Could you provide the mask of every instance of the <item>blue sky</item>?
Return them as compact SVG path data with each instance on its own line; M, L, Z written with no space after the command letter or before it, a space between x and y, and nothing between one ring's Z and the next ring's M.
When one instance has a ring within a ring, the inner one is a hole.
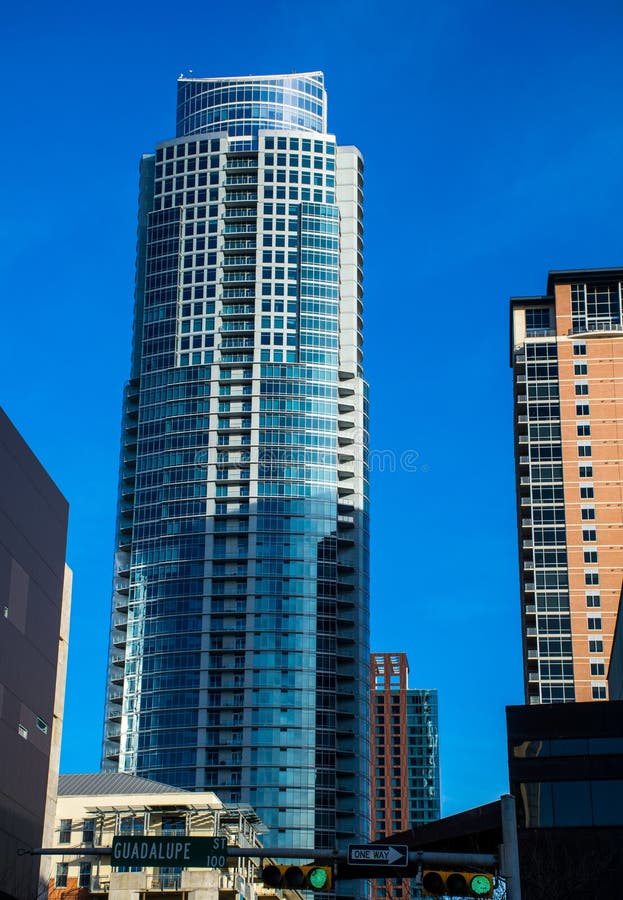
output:
M512 435L512 394L508 355L508 297L543 293L549 269L621 265L622 126L622 4L568 0L439 0L435 3L322 0L306 5L283 2L230 4L129 2L12 4L3 14L0 62L4 138L0 145L2 188L0 279L3 296L0 402L71 502L68 560L75 574L62 770L91 771L99 767L114 527L121 390L129 368L138 159L174 133L176 78L191 68L195 75L263 74L323 69L329 94L329 127L342 144L357 144L366 160L366 375L371 385L373 452L410 460L407 466L375 468L372 485L372 650L404 650L409 656L412 687L437 687L440 697L443 810L446 815L494 799L507 789L504 705L522 702Z

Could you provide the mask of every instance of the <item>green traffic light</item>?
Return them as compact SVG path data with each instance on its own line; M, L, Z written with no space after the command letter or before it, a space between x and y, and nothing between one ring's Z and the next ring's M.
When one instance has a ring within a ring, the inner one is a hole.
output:
M313 890L321 890L327 885L328 875L326 869L319 867L311 870L308 875L308 881Z
M470 886L473 893L477 896L484 896L492 890L492 882L488 876L483 874L477 874L471 879Z

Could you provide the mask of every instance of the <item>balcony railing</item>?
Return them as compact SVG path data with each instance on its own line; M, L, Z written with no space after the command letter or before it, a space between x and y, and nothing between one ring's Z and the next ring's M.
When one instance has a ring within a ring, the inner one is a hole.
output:
M623 324L610 322L596 322L579 324L575 324L568 332L569 335L575 335L587 333L602 332L606 332L623 333Z
M170 875L163 875L157 878L152 879L152 888L162 890L180 890L181 884L181 874L172 874Z

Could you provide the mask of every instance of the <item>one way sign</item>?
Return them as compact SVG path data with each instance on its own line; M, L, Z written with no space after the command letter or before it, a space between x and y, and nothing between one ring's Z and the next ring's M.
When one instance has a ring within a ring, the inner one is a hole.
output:
M406 867L408 864L408 847L405 845L350 845L348 849L348 864L353 865L376 865L396 867Z

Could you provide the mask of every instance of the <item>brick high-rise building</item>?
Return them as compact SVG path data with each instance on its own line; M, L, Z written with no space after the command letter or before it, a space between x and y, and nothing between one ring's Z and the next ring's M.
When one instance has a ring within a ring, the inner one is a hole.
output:
M440 778L438 740L438 699L436 690L408 688L408 662L405 653L373 653L371 657L371 679L372 839L376 840L440 818ZM372 899L388 897L407 899L410 895L410 881L406 879L388 879L372 882Z
M527 704L607 699L606 678L621 588L623 529L623 317L623 268L550 272L545 296L511 298L511 364L514 372L515 438L525 694Z

